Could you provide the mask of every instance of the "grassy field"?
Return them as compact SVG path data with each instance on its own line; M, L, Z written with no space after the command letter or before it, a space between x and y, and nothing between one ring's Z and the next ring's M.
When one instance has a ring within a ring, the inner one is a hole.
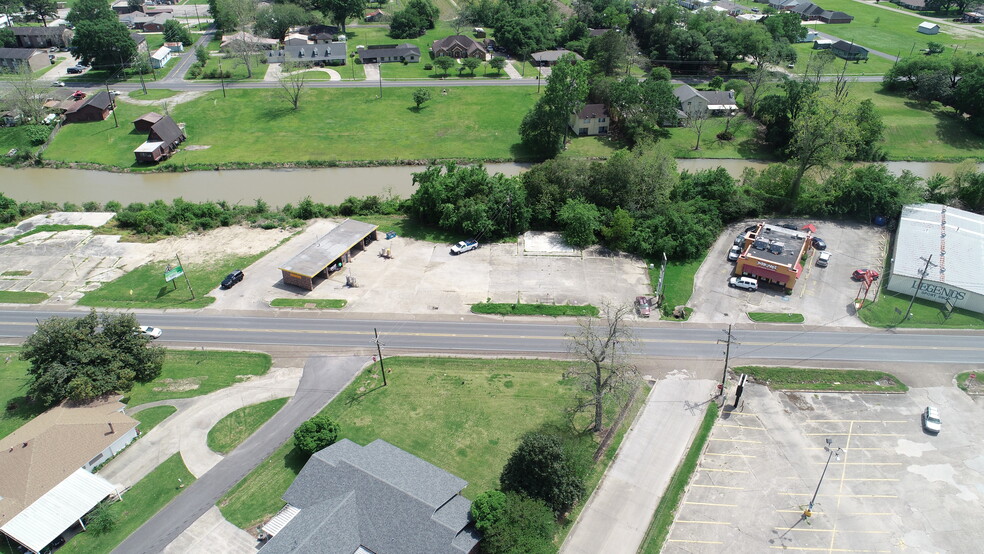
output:
M436 243L453 244L461 239L458 233L445 231L431 226L422 225L412 219L402 215L365 215L358 216L360 221L380 226L377 231L382 235L388 232L395 232L398 236Z
M848 75L855 76L877 75L882 77L892 66L894 62L870 53L868 60L859 62L848 61L837 58L827 66L825 73L834 74L843 71ZM813 49L813 42L792 44L793 49L797 52L797 60L793 69L789 69L790 72L801 76L805 70L812 55L820 51ZM824 29L819 29L823 32L828 32ZM897 55L897 51L890 54Z
M168 458L149 474L134 485L124 496L124 500L111 505L109 509L116 519L116 525L112 530L102 535L86 532L77 535L58 550L62 554L97 554L111 551L128 536L149 519L181 492L181 485L187 486L194 482L195 478L183 464L180 452Z
M177 408L170 406L158 406L142 410L132 415L133 418L140 422L139 431L144 435L157 425L165 420L171 415L177 411Z
M243 80L262 81L270 65L262 63L263 55L256 55L252 67L252 76L248 78L248 72L245 63L240 59L233 56L227 57L211 56L205 66L205 72L217 70L220 64L223 70L231 72L231 76L226 81L238 81ZM203 77L197 80L205 80ZM211 80L218 81L218 79L212 79ZM190 55L194 55L193 51Z
M701 259L688 262L668 262L664 277L663 304L670 314L676 306L687 305L693 292L695 274L703 261L702 257ZM660 266L654 263L654 267L649 271L652 286L654 293L658 284ZM672 316L666 316L662 319L672 319ZM688 317L692 309L688 308Z
M673 522L678 505L695 470L701 454L715 423L720 409L716 403L710 402L707 407L703 420L684 459L679 465L673 475L657 507L639 551L640 554L659 554Z
M216 287L230 271L246 267L262 257L265 252L248 256L223 258L214 260L207 264L184 264L185 274L191 282L195 295L194 300L183 276L168 283L164 281L164 269L168 262L151 262L135 269L111 282L103 284L100 288L85 294L77 303L83 306L121 308L131 309L138 308L166 308L170 307L191 308L205 307L215 301L214 297L204 296Z
M843 11L855 17L851 24L823 25L814 25L818 31L895 56L907 56L911 52L917 53L930 41L940 42L949 47L960 45L960 51L978 52L984 50L984 42L979 35L967 33L954 33L949 26L941 25L940 33L936 35L925 35L917 32L916 27L924 20L916 14L899 13L851 0L826 0L821 4L824 9Z
M273 400L241 408L220 419L209 431L207 437L207 444L210 449L220 454L226 454L232 451L278 412L287 402L289 398L279 398Z
M541 360L410 358L393 357L386 361L388 387L382 387L377 365L366 370L323 411L339 423L342 437L364 445L379 437L468 481L463 494L470 498L497 485L500 471L522 434L545 425L562 423L572 395L572 383L561 378L570 363ZM224 497L218 504L224 516L235 525L246 529L283 507L281 496L303 464L303 459L288 442ZM605 414L613 418L618 408L613 405Z
M783 323L801 323L805 322L802 314L786 313L748 312L747 316L753 321L758 322Z
M882 288L879 292L877 301L873 303L866 303L859 313L859 317L865 324L875 327L938 328L947 329L984 329L984 318L981 314L959 309L955 310L949 319L944 318L945 305L918 298L912 306L911 317L904 321L902 319L912 299L911 295L905 295Z
M39 292L17 291L0 291L0 304L6 303L15 304L37 304L42 302L48 298L48 294Z
M168 350L161 375L156 379L148 383L137 383L123 401L130 407L153 401L201 396L242 381L244 376L263 375L269 370L272 362L268 354L249 352L221 351L194 351Z
M471 309L472 313L485 314L510 315L540 315L558 317L565 316L584 317L596 317L599 312L597 307L590 305L579 306L571 305L530 304L516 303L496 303L486 302L472 305Z
M16 127L0 127L0 158L4 157L9 150L15 149L21 152L31 151L35 149L27 133L28 126L18 126Z
M36 404L27 402L26 394L29 381L27 372L31 364L19 358L20 348L13 346L0 346L0 437L5 437L44 410Z
M317 299L295 298L277 298L272 300L270 305L273 307L290 307L324 309L340 309L345 307L347 300L341 299Z
M757 382L778 390L802 390L884 392L904 392L908 390L907 386L894 376L888 373L877 371L816 369L802 368L747 366L732 368L736 374L745 373Z
M535 101L535 88L519 87L451 88L448 95L437 94L419 113L412 110L411 88L386 88L382 100L375 89L312 89L304 91L299 109L295 111L272 90L229 90L225 100L220 91L213 91L198 99L172 107L172 118L186 124L187 145L208 146L205 150L183 151L160 165L306 161L426 159L442 158L509 159L526 155L519 144L518 128L522 118ZM105 121L69 125L62 128L45 154L46 159L68 162L91 162L122 167L137 167L132 151L147 138L127 124L115 129L112 117ZM129 122L144 113L147 108L119 103L119 119Z

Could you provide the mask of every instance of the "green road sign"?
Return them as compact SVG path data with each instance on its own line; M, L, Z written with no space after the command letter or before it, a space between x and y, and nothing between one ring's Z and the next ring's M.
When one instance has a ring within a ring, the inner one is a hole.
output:
M166 282L170 282L184 274L183 269L180 265L173 268L167 268L164 274Z

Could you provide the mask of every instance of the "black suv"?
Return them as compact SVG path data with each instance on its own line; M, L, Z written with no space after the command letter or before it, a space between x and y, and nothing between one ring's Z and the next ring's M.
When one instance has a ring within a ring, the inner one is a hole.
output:
M227 289L242 281L244 277L243 271L239 270L235 270L226 276L226 277L221 283L221 289Z

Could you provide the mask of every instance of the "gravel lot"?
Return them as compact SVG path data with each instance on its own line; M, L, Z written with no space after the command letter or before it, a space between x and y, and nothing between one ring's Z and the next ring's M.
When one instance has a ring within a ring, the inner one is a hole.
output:
M717 422L678 512L663 553L769 552L775 550L832 552L979 552L984 535L977 513L984 498L984 437L979 424L983 407L954 387L912 389L908 395L798 394L774 393L759 385L746 387L742 410L727 413ZM923 432L920 425L920 412L928 403L940 407L944 430L937 437ZM816 489L829 454L824 448L828 437L839 458L831 458L809 519L802 516Z
M695 289L689 304L695 310L690 320L696 322L731 323L748 322L747 312L765 312L798 313L804 316L807 325L865 326L855 316L853 303L860 286L849 277L855 268L875 268L881 273L889 236L884 228L853 223L797 220L782 220L775 223L791 222L800 227L809 222L817 226L816 236L823 238L831 255L829 265L824 268L815 266L815 253L808 261L792 295L786 295L782 290L761 286L757 292L749 292L729 287L728 280L734 269L734 262L727 262L727 254L737 234L756 221L750 220L730 226L715 243L695 276Z

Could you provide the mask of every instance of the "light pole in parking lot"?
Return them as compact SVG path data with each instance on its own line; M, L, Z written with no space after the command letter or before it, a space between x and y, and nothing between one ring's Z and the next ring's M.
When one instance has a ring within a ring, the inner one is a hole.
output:
M807 508L802 514L804 518L808 518L812 516L812 509L824 477L832 457L836 457L839 462L840 458L840 453L844 451L840 447L834 448L832 446L832 439L827 437L826 442L827 446L823 447L829 454L819 481Z

